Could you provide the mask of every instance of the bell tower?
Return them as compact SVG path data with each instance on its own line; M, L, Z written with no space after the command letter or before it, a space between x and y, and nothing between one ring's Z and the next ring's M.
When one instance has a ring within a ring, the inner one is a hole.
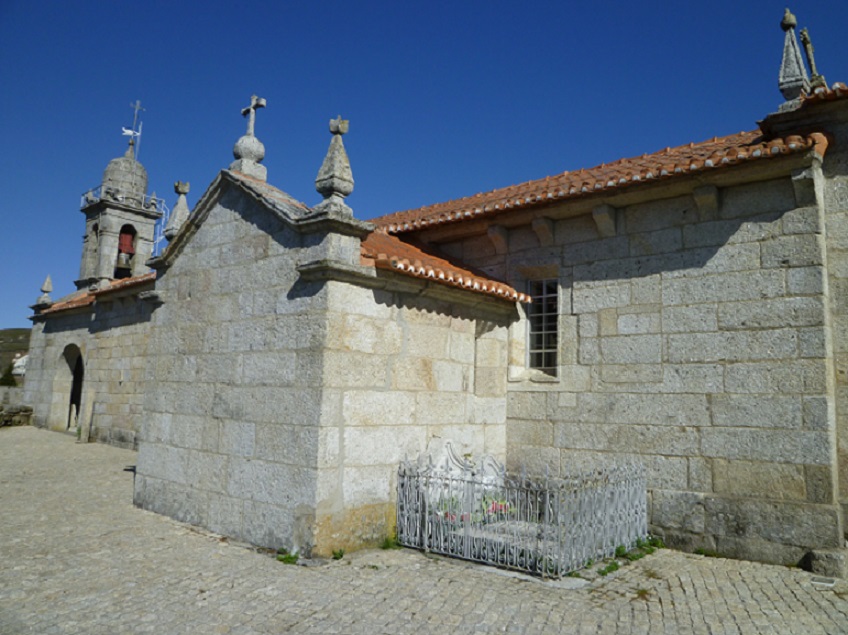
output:
M102 286L110 280L133 277L147 273L146 262L153 253L155 223L163 215L164 201L147 195L147 171L137 159L142 127L138 119L139 103L132 105L135 115L132 129L122 129L130 138L128 147L123 156L112 159L105 169L101 184L82 195L81 210L86 217L79 279L75 283L78 289Z

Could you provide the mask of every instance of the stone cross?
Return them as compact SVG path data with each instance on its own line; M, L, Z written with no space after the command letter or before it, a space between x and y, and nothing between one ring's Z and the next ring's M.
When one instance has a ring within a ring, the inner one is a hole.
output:
M243 108L241 112L243 116L249 116L246 135L250 136L254 136L255 113L258 108L266 107L266 101L264 98L260 98L255 95L251 95L251 102L250 106Z
M822 87L826 87L826 82L823 76L818 73L817 70L814 57L814 51L810 36L807 28L803 28L800 33L800 38L805 50L806 55L810 66L811 76L810 81L812 88Z

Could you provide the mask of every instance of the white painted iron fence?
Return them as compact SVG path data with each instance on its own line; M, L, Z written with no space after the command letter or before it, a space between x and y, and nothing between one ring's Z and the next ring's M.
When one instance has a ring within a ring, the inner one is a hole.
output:
M431 457L417 463L404 461L399 468L397 514L399 544L409 547L548 577L558 577L586 566L592 561L614 556L617 547L634 548L637 540L647 538L647 504L645 471L641 464L626 460L562 478L508 476L501 464L487 456L477 465L456 455L450 444L445 444L445 460L434 463Z

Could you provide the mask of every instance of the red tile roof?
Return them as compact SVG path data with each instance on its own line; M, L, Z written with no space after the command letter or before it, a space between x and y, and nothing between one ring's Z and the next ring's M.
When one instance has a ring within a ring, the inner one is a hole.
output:
M549 177L417 209L390 214L370 221L392 234L418 230L431 226L462 221L486 215L495 214L563 200L569 200L601 192L608 192L643 183L672 178L680 175L725 168L744 162L813 150L823 156L829 143L823 134L815 133L805 136L792 135L785 138L765 139L760 131L751 131L663 150L590 168ZM829 98L822 94L815 99Z
M98 296L100 296L123 289L139 286L156 280L156 273L152 272L139 276L116 280L109 281L109 286L95 291L91 291L87 289L79 290L62 298L45 309L40 312L39 315L52 314L86 306L93 304Z
M501 298L509 301L530 302L530 297L499 281L495 280L486 274L451 262L447 256L427 247L406 242L378 230L368 235L361 243L362 264L372 265L378 268L396 271L402 274Z
M822 87L814 89L810 94L802 95L802 108L805 104L825 101L831 101L848 98L848 86L841 82L836 82L830 88Z

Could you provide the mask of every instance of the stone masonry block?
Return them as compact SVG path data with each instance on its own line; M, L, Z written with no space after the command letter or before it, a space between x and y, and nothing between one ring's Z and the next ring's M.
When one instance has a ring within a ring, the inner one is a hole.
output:
M527 391L517 392L513 391L508 393L507 398L507 411L509 419L543 420L547 418L546 395L544 392Z
M816 466L808 465L803 467L806 490L806 500L811 503L832 504L836 503L834 495L835 491L834 474L830 466Z
M558 448L635 454L677 456L690 456L698 453L698 433L696 428L640 425L556 423L554 429L554 446Z
M682 530L695 533L704 533L706 519L703 494L669 490L654 490L651 501L651 524L666 528Z
M763 268L800 267L819 266L823 264L824 251L821 236L812 234L802 234L782 237L767 241L762 244L762 264Z
M719 329L748 329L775 328L795 326L817 326L823 324L825 311L821 297L789 297L755 301L733 302L720 304L718 308Z
M661 302L661 278L658 274L648 276L631 279L631 300L634 305L647 304L655 304Z
M344 463L346 467L355 466L384 465L390 469L395 468L403 459L416 457L426 448L427 438L427 429L423 426L384 426L359 426L346 428L344 432Z
M683 247L682 232L681 228L671 228L657 231L632 234L629 237L630 244L629 249L631 256L647 256L664 253L675 252L679 251Z
M748 428L708 428L701 428L701 453L706 457L794 464L827 465L830 461L830 445L827 433L781 429L772 430Z
M600 342L601 355L605 364L623 364L658 363L662 361L662 340L660 335L632 335L619 337L601 337Z
M679 489L687 489L698 492L713 492L712 461L701 457L690 457L687 459L688 467L688 487Z
M755 299L780 296L784 294L784 278L781 271L774 270L737 272L688 278L663 279L663 305L668 306L687 305Z
M229 420L222 423L220 430L220 438L219 445L221 453L230 456L253 457L255 452L255 424L247 422Z
M660 426L710 426L709 412L706 395L675 395L628 393L587 393L579 395L575 418L580 422L596 423L642 424Z
M718 330L717 303L682 306L664 307L661 314L662 332L667 333L676 333L709 332Z
M630 302L630 294L631 288L628 283L595 283L575 282L573 292L573 305L575 314L579 314L595 312L601 309L628 306Z
M803 400L803 416L804 428L811 430L817 430L822 431L830 429L832 422L827 397L822 396L816 397L805 397Z
M617 321L617 332L621 335L646 334L660 333L660 328L661 320L659 312L644 312L646 313L620 314Z
M782 361L765 361L757 363L736 363L727 365L725 369L725 387L728 393L794 393L821 394L825 392L827 386L826 365L820 361L806 360L784 360Z
M416 399L417 423L428 424L446 424L465 423L467 419L467 405L468 397L461 393L428 393L424 392L417 395Z
M415 394L410 392L392 391L376 391L359 390L355 391L345 391L343 399L342 414L347 425L362 426L385 425L406 425L414 422L415 412Z
M722 218L734 218L755 216L766 213L785 212L796 207L794 188L789 179L782 178L764 182L760 181L753 183L724 188L722 192L722 203L720 213Z
M738 499L730 498L708 497L705 502L707 517L706 532L719 536L732 536L738 538L754 537L786 545L795 545L805 547L840 547L843 539L839 534L836 507L789 501L766 501L746 498Z
M666 359L672 363L708 362L723 361L741 361L765 359L782 359L795 357L797 353L797 332L791 329L776 329L763 331L746 331L707 333L673 334L666 336Z
M723 427L747 427L801 429L803 423L801 398L795 396L773 395L749 395L717 394L712 396L711 401L712 421L714 426Z
M267 461L295 466L315 467L318 450L318 426L285 425L280 423L265 423L256 425L254 457Z
M755 461L713 459L713 476L714 490L716 494L767 499L798 500L802 501L806 499L806 490L803 466Z

